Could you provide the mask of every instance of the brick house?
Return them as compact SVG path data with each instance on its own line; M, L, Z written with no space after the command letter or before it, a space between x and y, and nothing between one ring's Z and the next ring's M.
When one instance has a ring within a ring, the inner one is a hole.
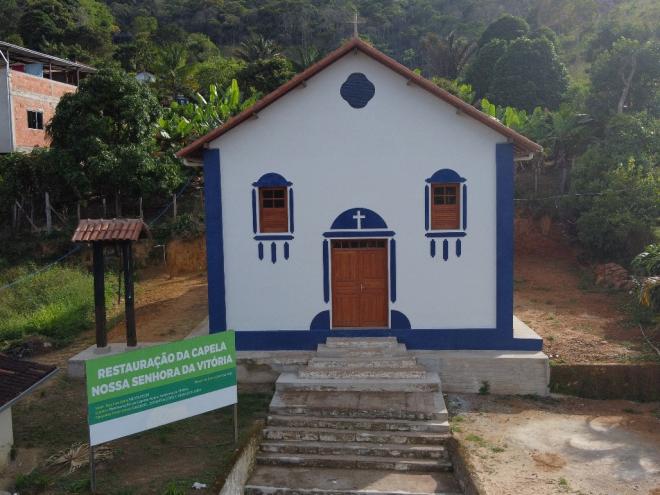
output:
M0 116L0 153L27 152L36 147L48 147L49 143L45 128L54 114L58 102L64 95L75 91L80 80L95 70L91 67L38 52L5 42L0 41Z

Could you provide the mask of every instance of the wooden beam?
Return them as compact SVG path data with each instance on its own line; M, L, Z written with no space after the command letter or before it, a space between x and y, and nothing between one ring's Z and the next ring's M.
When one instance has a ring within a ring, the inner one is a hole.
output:
M103 245L101 242L93 242L93 265L94 287L95 316L96 336L96 344L98 348L105 348L107 345L106 322L105 291L104 277L105 273Z
M126 333L126 338L127 346L134 347L137 345L137 340L134 301L133 263L132 244L130 241L126 241L121 244L124 276L125 296L125 311Z

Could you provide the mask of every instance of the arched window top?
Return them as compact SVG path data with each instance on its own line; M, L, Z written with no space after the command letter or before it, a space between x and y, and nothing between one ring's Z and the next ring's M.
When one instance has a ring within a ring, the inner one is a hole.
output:
M352 208L341 213L334 221L331 226L331 230L351 230L355 229L359 230L364 229L386 229L387 226L384 220L380 215L369 209L365 208Z
M451 169L441 169L436 171L432 176L426 179L426 183L462 183L467 180L463 177L462 177L455 171Z
M271 172L263 175L259 178L259 180L253 183L253 187L287 187L292 185L292 182L288 181L281 175L277 173Z

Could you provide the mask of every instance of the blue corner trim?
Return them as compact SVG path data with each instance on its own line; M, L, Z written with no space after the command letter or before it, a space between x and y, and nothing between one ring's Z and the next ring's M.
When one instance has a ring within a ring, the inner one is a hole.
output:
M257 234L257 191L253 187L252 192L252 217L253 233Z
M285 242L283 246L283 251L284 259L287 260L289 259L289 243L287 242Z
M283 234L265 234L259 235L254 236L254 240L261 241L274 241L291 240L295 239L293 235Z
M387 229L387 225L381 216L370 209L361 207L363 208L352 208L341 213L333 222L330 229L332 230L375 229Z
M391 310L390 319L390 325L391 329L395 329L399 330L406 329L411 329L411 324L407 316L403 313L397 310Z
M314 331L300 330L236 331L236 347L238 351L251 350L316 350L318 344L324 343L328 337L377 337L390 336L395 337L409 349L444 350L499 350L522 351L542 351L542 339L523 338L517 339L512 338L512 329L504 332L493 328L465 329L356 329L346 330L319 328L326 325L322 311L313 320L315 326Z
M465 184L464 183L463 188L462 206L463 220L463 230L467 230L467 185Z
M432 176L426 179L426 183L461 183L466 181L466 179L462 177L455 171L451 169L441 169L436 171Z
M259 242L258 245L258 256L260 260L263 260L264 256L263 242Z
M310 330L330 330L330 314L329 310L325 310L320 312L315 316L310 324Z
M396 243L394 239L390 239L390 251L389 255L390 267L390 300L392 303L396 302L396 247Z
M424 197L424 201L425 223L425 230L427 231L429 230L429 226L430 204L430 189L428 185L425 186Z
M497 329L511 338L513 334L512 324L513 312L513 188L514 152L512 143L501 143L496 145L497 189L497 203L496 207L497 227L497 240L496 244L497 262Z
M449 240L445 239L443 241L443 260L446 261L448 260L448 241Z
M272 172L262 175L256 182L251 183L255 187L287 187L292 185L292 182L288 181L281 175L277 173Z
M435 257L436 253L436 242L433 238L430 243L430 253L431 257Z
M289 230L292 234L294 231L294 194L293 189L289 189L288 193L289 197Z
M227 330L226 319L224 256L222 218L221 178L220 161L220 149L207 149L203 151L204 173L205 205L206 240L207 257L208 291L209 333L215 333Z
M272 263L276 263L277 259L276 253L277 247L277 246L275 242L271 242L271 259Z
M466 233L461 231L457 231L459 232L431 232L424 234L428 238L444 238L465 237Z
M332 231L323 233L323 236L327 238L355 238L384 237L391 237L395 235L395 231L381 231L377 230L369 231L358 231L353 230L349 231Z
M341 97L353 108L359 109L364 108L373 97L375 93L375 85L362 73L351 73L341 87L340 92Z
M323 286L324 302L328 303L330 299L329 290L329 243L326 239L323 242Z
M460 239L457 239L456 242L456 256L459 257L461 256L462 252L462 244Z

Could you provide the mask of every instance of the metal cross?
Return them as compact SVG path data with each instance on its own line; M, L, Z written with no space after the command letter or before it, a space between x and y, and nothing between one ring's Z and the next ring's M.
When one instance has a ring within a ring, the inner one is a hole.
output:
M356 219L357 223L357 229L360 230L362 229L362 225L361 221L366 218L366 216L361 214L361 211L359 210L358 209L356 215L353 215L352 219Z
M354 14L354 18L352 21L348 21L353 25L353 35L354 39L359 37L358 28L358 24L361 24L365 22L363 21L358 20L358 13L357 9L355 9Z

